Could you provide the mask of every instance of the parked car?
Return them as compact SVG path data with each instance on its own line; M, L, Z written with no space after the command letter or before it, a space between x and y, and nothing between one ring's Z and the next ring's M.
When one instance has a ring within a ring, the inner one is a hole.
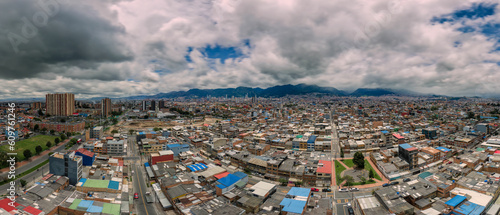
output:
M329 188L326 188L322 189L322 192L329 192L333 191Z
M319 192L319 189L315 188L311 188L311 191L315 192Z
M386 187L390 186L390 184L386 183L385 183L381 186Z
M404 181L402 182L408 182L412 180L410 178L406 178L402 180Z
M452 162L453 161L449 161L448 164L451 164Z
M134 193L134 199L138 199L139 198L138 193Z
M354 208L350 207L348 209L348 214L350 215L354 215L355 214L353 209Z
M359 189L354 187L350 189L351 192L355 191L359 191Z
M348 188L343 188L339 189L339 192L348 192L349 191Z
M391 182L390 185L396 185L400 183L397 181L393 181L395 182Z

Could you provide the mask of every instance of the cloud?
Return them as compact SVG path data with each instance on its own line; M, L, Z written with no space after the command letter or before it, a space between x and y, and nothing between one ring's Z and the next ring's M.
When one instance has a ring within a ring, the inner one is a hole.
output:
M21 35L22 17L30 18L41 9L30 0L0 2L0 8L13 8L0 16L0 37L0 61L0 83L15 91L15 84L26 83L15 97L32 97L55 91L72 91L84 97L101 96L126 96L138 94L149 94L194 88L212 88L246 86L251 87L268 87L273 85L307 83L346 89L365 87L400 88L426 93L435 93L451 95L465 95L492 94L492 87L486 87L500 81L498 74L500 56L498 52L500 17L496 0L458 2L454 0L434 0L416 1L386 0L328 1L314 0L306 2L297 0L200 0L100 1L72 2L62 5L58 13L50 18L47 25L39 28L38 35L19 45L19 52L15 54L7 35L10 31Z

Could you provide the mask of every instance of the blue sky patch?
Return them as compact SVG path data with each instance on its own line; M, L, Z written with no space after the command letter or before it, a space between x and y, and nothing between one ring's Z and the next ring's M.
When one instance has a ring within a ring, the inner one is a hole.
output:
M458 10L450 14L444 15L440 17L433 17L431 21L434 22L444 23L447 22L455 22L462 19L469 19L474 20L479 18L483 18L489 16L494 15L495 13L496 8L498 4L477 3L473 3L470 8L462 10Z
M225 47L216 44L214 45L208 45L202 48L197 49L204 55L204 56L210 59L219 59L222 64L227 59L233 59L243 57L244 55L239 47L235 46ZM193 47L188 47L187 54L184 56L187 62L192 62L192 60L189 55L193 50ZM242 41L244 46L250 47L250 40L246 39Z

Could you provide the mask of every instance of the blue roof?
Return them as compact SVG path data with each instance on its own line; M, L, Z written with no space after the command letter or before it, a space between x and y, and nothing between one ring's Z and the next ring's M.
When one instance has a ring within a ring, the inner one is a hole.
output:
M110 181L108 185L108 188L111 189L118 190L119 188L119 182L115 181Z
M95 206L96 205L91 205L86 211L90 213L102 213L103 207Z
M408 149L412 147L412 146L406 143L405 144L401 144L398 146L400 146L404 149Z
M282 211L294 213L298 214L302 214L303 211L306 205L306 201L295 200L293 199L284 198L280 204L280 205L284 206L282 210Z
M450 206L455 207L461 203L465 200L466 200L466 197L465 196L457 195L455 197L447 201L445 204Z
M292 187L288 193L289 195L298 196L308 197L310 193L311 190L306 188Z
M152 134L157 134L157 132L153 131L149 132Z
M196 163L198 164L195 164L187 166L192 172L195 172L208 168L205 164L201 163Z
M311 136L310 137L307 142L308 143L314 143L316 140L317 136L313 135Z
M81 182L82 182L82 187L84 185L87 179L86 178L82 178L78 181Z
M444 147L437 147L435 148L444 152L448 152L452 150Z
M221 184L219 184L215 186L221 189L223 189L227 187Z
M150 166L148 162L144 163L145 167L149 167Z
M424 179L429 176L434 174L429 172L428 172L424 172L420 174L417 176L423 179Z
M78 205L78 207L83 208L88 208L92 205L94 201L86 200L82 200Z
M241 179L242 179L248 176L246 175L248 174L246 174L242 172L236 172L232 174L236 176Z
M381 131L383 134L385 134L390 133L386 130Z
M167 147L168 149L173 148L180 147L180 144L168 144Z
M455 211L461 213L461 214L474 215L480 215L485 209L485 207L476 204L468 201L467 201L463 204L459 206L461 207L455 208Z
M146 133L144 132L139 132L139 135L144 135Z
M224 186L228 187L238 182L239 180L240 182L240 178L237 176L233 174L228 174L226 177L222 178L217 181L218 182L221 184L226 185Z

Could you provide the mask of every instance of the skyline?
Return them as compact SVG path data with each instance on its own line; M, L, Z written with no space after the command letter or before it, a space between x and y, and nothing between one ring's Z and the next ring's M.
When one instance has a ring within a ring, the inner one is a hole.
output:
M64 92L73 93L80 98L105 97L124 97L138 95L148 95L193 89L208 89L244 87L256 87L265 88L279 85L303 83L352 91L358 88L380 88L403 89L421 93L454 96L499 96L500 90L498 72L500 68L500 18L497 1L472 1L464 2L431 0L415 2L379 0L373 1L337 1L333 2L313 1L306 4L298 1L151 1L145 3L137 1L101 1L71 2L63 0L36 4L30 0L0 2L1 8L13 8L0 16L0 47L0 79L2 98L42 98L46 93Z

